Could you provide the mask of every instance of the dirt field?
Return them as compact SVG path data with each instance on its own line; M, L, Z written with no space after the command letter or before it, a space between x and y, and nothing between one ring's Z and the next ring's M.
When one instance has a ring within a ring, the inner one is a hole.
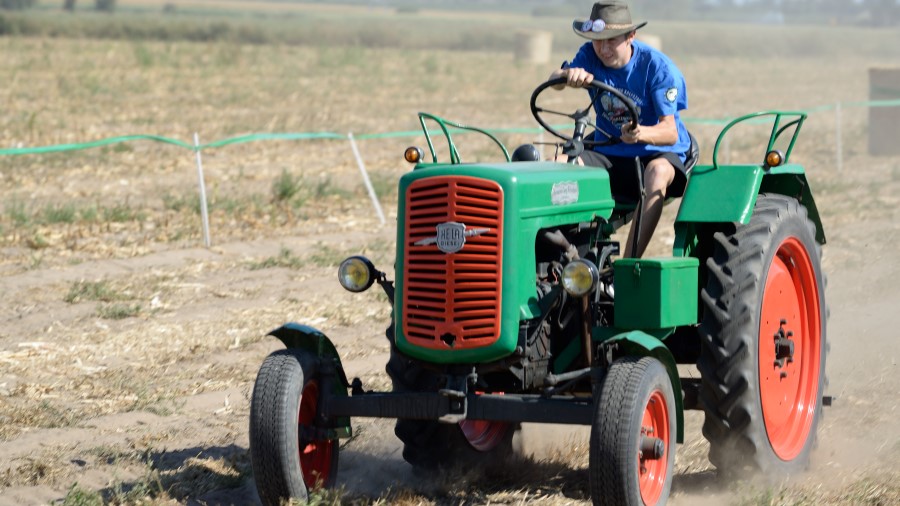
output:
M204 164L210 193L212 248L203 248L195 202L196 170L192 152L149 142L58 154L0 157L0 500L0 505L45 504L66 499L66 504L127 503L176 504L253 504L256 500L249 463L247 428L250 390L259 364L281 344L265 334L288 320L317 326L335 341L349 375L361 377L367 388L386 388L387 341L382 337L390 308L375 290L355 296L338 288L335 265L348 254L365 253L389 273L393 262L395 178L407 170L401 151L418 137L360 142L360 148L385 207L389 223L381 226L363 189L348 145L342 141L259 142L204 152ZM416 129L415 113L421 109L474 125L497 128L533 126L526 100L551 69L516 65L507 54L443 53L159 43L4 39L0 74L8 83L0 93L7 107L0 128L3 147L76 142L132 133L160 134L188 141L196 130L204 142L250 132L386 132ZM844 111L842 171L835 162L833 113L812 114L793 159L806 166L828 238L823 265L829 276L828 373L835 406L826 409L810 471L786 483L721 483L708 463L700 431L702 414L688 413L686 442L678 450L671 504L891 504L900 501L900 432L896 328L899 306L900 159L866 156L866 109ZM525 443L534 460L491 476L464 476L460 481L416 478L403 460L390 421L355 420L355 437L342 448L337 494L322 496L324 503L396 504L588 504L587 432L553 427L527 427ZM790 85L759 76L755 59L686 59L680 63L691 85L691 118L721 118L768 108L801 109L866 97L865 70L880 61L780 60L766 63L777 73L792 75ZM671 240L672 204L657 234L652 253L664 255ZM732 143L730 156L759 158L762 148L748 141ZM693 125L708 158L718 126ZM498 65L516 76L513 81L496 72ZM504 138L514 147L524 136Z

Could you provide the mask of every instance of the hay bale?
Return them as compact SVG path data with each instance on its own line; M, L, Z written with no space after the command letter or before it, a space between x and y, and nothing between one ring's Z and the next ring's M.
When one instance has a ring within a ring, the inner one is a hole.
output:
M535 64L545 64L549 62L552 50L552 33L544 31L522 31L516 33L515 58L516 62Z
M887 156L900 155L900 106L891 106L879 107L869 107L869 154L875 156ZM895 100L900 100L900 68L869 68L870 100L874 101Z

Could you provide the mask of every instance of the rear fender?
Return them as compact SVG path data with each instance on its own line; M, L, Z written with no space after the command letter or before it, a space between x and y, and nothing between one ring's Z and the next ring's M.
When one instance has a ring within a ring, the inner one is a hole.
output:
M615 335L605 340L603 345L617 345L617 349L614 353L615 356L646 356L655 358L661 362L665 368L671 381L675 399L676 417L676 435L678 444L683 443L684 435L684 412L682 388L680 378L675 360L670 351L661 340L641 331L636 330Z
M766 169L761 165L699 166L692 171L675 223L676 238L673 252L675 256L689 256L695 241L693 223L749 223L759 193L773 193L785 195L796 199L807 209L810 220L815 224L817 242L824 245L826 241L823 226L802 165L788 164Z

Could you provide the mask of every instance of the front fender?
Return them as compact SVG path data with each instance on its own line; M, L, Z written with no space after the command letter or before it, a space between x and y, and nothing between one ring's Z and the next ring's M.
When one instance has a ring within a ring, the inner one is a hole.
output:
M333 361L337 374L338 382L334 382L335 388L334 395L347 396L347 390L350 386L341 363L340 358L334 345L326 335L313 327L296 323L287 323L268 334L280 339L287 349L301 349L311 353L322 359Z
M331 394L335 397L348 397L349 384L335 346L325 334L312 327L295 323L288 323L268 333L280 340L289 349L296 349L305 351L315 355L322 361L329 361L334 369L337 381L332 380L327 382L331 384ZM351 437L352 433L350 419L346 417L339 417L331 420L330 427L335 430L336 437Z
M647 356L655 358L661 362L666 369L674 391L676 414L676 440L679 444L683 443L684 435L684 412L682 388L680 378L675 360L671 353L661 340L644 332L636 330L620 333L608 338L603 341L604 345L609 344L616 344L619 350L615 355L622 356Z

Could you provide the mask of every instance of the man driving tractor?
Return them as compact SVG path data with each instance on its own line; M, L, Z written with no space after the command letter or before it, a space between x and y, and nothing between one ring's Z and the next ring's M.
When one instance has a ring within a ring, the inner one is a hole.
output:
M682 197L687 181L686 156L691 147L691 138L679 115L679 111L686 110L688 101L685 82L682 73L670 59L661 52L635 39L636 31L647 23L633 23L628 5L623 1L614 0L594 3L589 20L574 20L573 29L576 34L590 40L581 47L573 59L551 74L550 79L566 77L564 86L588 88L597 115L595 140L614 140L584 151L577 160L579 164L606 168L609 172L612 192L618 202L639 202L641 187L635 168L635 158L639 157L643 171L644 202L640 210L642 227L635 243L637 220L633 220L624 252L624 257L641 257L647 247L660 218L665 198ZM611 94L589 87L596 80L617 89L634 102L640 120L636 126L631 125L625 104Z

